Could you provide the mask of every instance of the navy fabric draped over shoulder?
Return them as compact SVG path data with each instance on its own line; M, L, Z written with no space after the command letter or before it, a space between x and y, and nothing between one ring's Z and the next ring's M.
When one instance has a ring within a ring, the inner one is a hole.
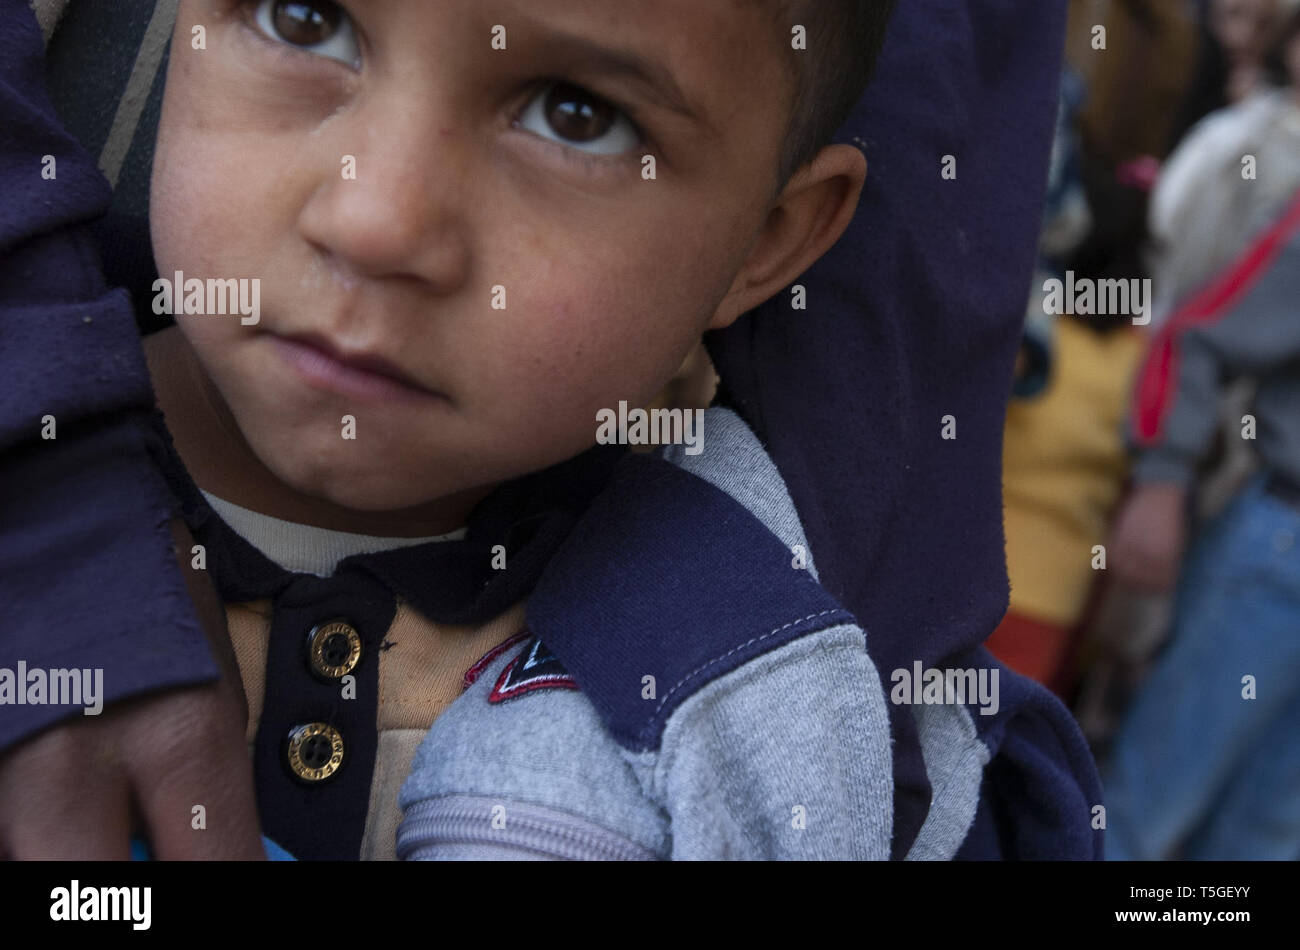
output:
M827 590L860 619L882 677L919 659L928 667L983 642L1005 614L1008 597L1000 486L1002 430L1041 221L1062 59L1066 4L1060 0L902 0L891 23L873 83L836 139L864 149L869 175L856 216L842 239L802 277L808 309L795 311L786 292L705 341L723 383L718 401L736 410L764 442L791 491ZM891 706L897 747L895 855L906 852L928 808L929 790L907 706ZM949 415L957 438L940 437Z

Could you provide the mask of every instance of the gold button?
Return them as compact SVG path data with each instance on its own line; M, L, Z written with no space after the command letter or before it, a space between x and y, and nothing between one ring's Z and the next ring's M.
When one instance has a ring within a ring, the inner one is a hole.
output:
M332 776L340 767L344 756L344 746L341 734L334 728L324 723L317 722L296 727L290 732L287 754L289 766L297 777L308 782L320 782Z
M341 619L313 627L308 636L309 665L315 674L328 679L338 679L354 670L361 657L362 645L360 635L354 627Z

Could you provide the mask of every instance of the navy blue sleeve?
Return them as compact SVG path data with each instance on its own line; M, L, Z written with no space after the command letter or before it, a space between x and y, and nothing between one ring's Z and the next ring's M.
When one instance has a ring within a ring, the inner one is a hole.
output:
M85 225L105 212L111 191L89 155L63 130L45 93L41 33L26 0L0 0L0 253L0 602L5 620L0 642L0 669L102 668L103 702L109 703L149 690L214 680L218 671L190 601L173 549L169 525L177 504L155 460L162 447L153 421L154 397L127 294L107 287ZM0 751L71 714L81 714L81 706L15 705L0 705Z
M894 13L872 83L835 139L865 151L869 171L855 217L837 244L798 279L806 293L806 310L793 312L788 291L705 339L722 383L717 401L736 410L764 443L787 484L814 553L823 585L866 628L878 670L910 669L916 660L929 667L984 642L1006 612L1008 599L1001 498L1002 433L1037 251L1059 95L1067 6L1064 0L901 0ZM929 809L931 793L908 706L890 704L895 743L895 857L906 855Z

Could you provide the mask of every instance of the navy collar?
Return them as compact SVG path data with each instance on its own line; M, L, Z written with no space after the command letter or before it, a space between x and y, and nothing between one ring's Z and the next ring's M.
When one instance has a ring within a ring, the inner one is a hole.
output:
M623 445L596 446L564 462L501 485L473 509L463 539L434 541L385 551L352 555L339 562L332 576L363 574L375 579L434 623L475 624L487 622L528 596L557 549L628 451ZM297 577L310 576L282 568L234 531L209 504L178 456L161 411L155 410L152 421L158 436L157 461L180 502L183 517L197 541L206 547L207 566L223 601L237 603L276 596ZM505 569L493 568L495 546L505 547Z

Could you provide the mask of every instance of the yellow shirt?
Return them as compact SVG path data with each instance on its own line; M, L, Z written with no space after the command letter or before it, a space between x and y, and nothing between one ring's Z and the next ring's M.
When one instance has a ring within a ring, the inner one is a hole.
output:
M1127 328L1100 335L1070 317L1057 320L1052 378L1042 395L1028 400L1012 400L1007 415L1003 460L1004 511L1011 609L1038 620L1068 627L1078 622L1096 574L1092 567L1093 546L1106 543L1109 521L1128 470L1122 431L1134 376L1146 342L1140 329Z

